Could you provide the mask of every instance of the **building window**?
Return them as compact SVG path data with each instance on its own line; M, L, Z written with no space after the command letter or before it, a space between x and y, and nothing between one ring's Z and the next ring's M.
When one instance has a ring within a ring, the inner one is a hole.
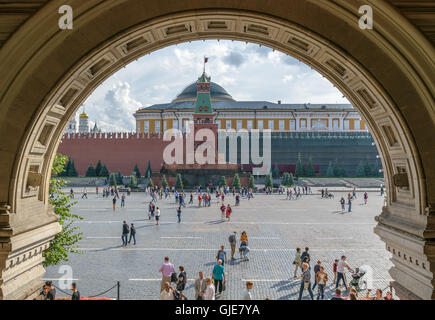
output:
M242 120L237 120L236 126L237 130L241 130L242 128Z
M247 120L247 129L250 130L253 128L253 121L251 120Z
M305 119L301 119L300 122L300 128L302 129L306 129L307 127L307 120Z
M221 121L219 120L215 121L217 122L218 128L219 129L221 129Z
M226 127L227 131L229 129L231 129L231 120L226 120Z
M268 129L273 130L274 130L274 120L268 120Z
M172 120L172 128L174 129L178 129L178 120Z
M258 125L258 129L260 130L263 130L263 120L259 120L257 121Z
M167 120L164 120L163 123L163 131L165 132L167 129Z
M187 119L183 120L183 131L187 132L191 132L189 130L189 121L190 120Z
M359 130L361 129L360 124L360 120L354 120L354 128L355 130Z
M145 133L149 133L149 122L150 121L146 120L144 122L144 131Z
M157 120L153 123L155 123L155 133L159 133L160 131L160 122L161 121Z
M296 121L294 120L290 120L289 122L289 126L290 130L294 130L292 131L296 130Z
M280 131L284 131L285 129L285 127L284 120L279 120L279 129Z
M333 129L339 129L339 120L337 119L333 119Z
M344 124L344 130L349 130L350 126L349 122L350 124L350 121L348 120L344 120L343 126Z

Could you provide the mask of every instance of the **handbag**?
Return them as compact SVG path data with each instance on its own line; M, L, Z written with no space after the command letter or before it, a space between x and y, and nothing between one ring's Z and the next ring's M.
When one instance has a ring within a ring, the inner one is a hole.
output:
M177 274L174 272L171 274L171 282L177 282L178 280Z

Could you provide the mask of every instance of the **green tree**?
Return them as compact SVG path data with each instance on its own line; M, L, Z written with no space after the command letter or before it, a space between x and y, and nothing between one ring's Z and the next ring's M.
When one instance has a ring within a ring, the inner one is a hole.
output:
M288 178L289 174L286 172L284 172L282 176L281 183L282 186L287 186L288 184Z
M221 187L225 187L227 186L227 182L226 181L225 176L221 176L221 177L218 184L220 188Z
M106 166L107 165L103 165L103 166L100 172L100 176L102 177L106 177L106 178L110 176L108 175L110 175L108 170Z
M326 172L326 176L329 177L333 177L334 175L333 166L331 161L330 161Z
M269 187L271 190L273 187L273 183L272 176L270 173L266 175L265 178L265 187Z
M369 177L370 176L372 175L372 170L373 172L371 165L370 167L369 161L370 160L366 159L364 167L364 172L365 176Z
M155 187L154 186L153 180L150 178L147 186L151 188Z
M136 174L133 170L130 178L130 187L133 189L138 187L138 181L136 175Z
M141 174L137 164L136 164L133 170L133 173L134 171L137 178L141 178Z
M333 173L334 177L339 177L340 175L340 168L338 163L338 159L336 159L333 165Z
M175 188L178 190L183 190L184 188L183 182L181 174L177 174L177 176Z
M298 154L298 160L297 160L295 173L296 177L299 177L304 176L305 172L304 168L302 164L301 154L299 152Z
M248 188L254 189L255 187L255 179L253 175L250 175L248 182Z
M373 166L372 176L377 177L381 176L381 172L379 171L383 168L382 167L379 163L379 161L376 161L374 167Z
M101 173L102 167L101 161L99 160L95 168L96 175L97 177L101 177Z
M151 162L149 159L148 162L147 168L145 174L145 178L150 178L152 174L151 163Z
M116 175L117 185L123 185L123 176L119 170L118 171Z
M365 176L364 165L363 161L361 160L356 170L355 176L356 175L358 177L363 177Z
M346 177L347 175L346 169L345 171L343 164L342 166L341 164L340 169L340 177Z
M273 169L272 174L274 178L279 178L280 174L278 165L276 164L275 164Z
M92 163L91 163L88 168L85 175L87 177L96 177L97 175L96 176L96 171L94 167L92 165Z
M308 177L314 177L315 175L315 170L312 163L312 157L310 156L307 164L305 170L305 175Z
M234 175L233 182L233 187L238 190L241 188L241 184L239 175L237 174L239 173L235 173Z
M167 183L166 177L164 174L162 178L161 185L164 189L165 188L168 186L168 181Z
M117 182L116 175L115 173L111 173L109 177L109 185L112 186L117 186Z
M75 167L75 165L74 160L71 160L69 166L66 177L77 177L78 175L78 173Z
M288 185L286 186L290 187L294 185L294 178L292 172L288 173Z
M78 232L79 228L77 226L73 226L74 221L78 220L82 220L82 217L71 213L71 207L76 204L76 202L72 202L71 197L63 192L63 190L66 186L66 181L63 179L51 179L49 187L49 193L50 195L49 202L53 207L54 212L58 217L58 223L62 226L62 230L51 240L48 248L43 251L42 255L44 258L43 266L46 267L50 265L57 265L64 261L69 261L68 258L70 253L82 253L76 249L80 246L76 245L82 238L82 233ZM69 158L60 154L57 154L54 159L52 171L52 175L55 176L64 171L65 165Z

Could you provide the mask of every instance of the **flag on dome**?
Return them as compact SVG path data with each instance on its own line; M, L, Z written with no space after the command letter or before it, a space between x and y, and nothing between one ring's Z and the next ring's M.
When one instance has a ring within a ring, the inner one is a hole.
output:
M208 61L208 57L204 57L204 63L207 63Z

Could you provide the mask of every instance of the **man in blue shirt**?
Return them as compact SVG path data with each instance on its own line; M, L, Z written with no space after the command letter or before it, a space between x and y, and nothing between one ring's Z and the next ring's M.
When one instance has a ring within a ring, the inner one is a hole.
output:
M222 264L222 260L220 260L219 259L218 264L215 265L212 272L212 277L214 280L214 282L216 290L216 294L221 294L223 290L223 283L224 283L226 279L225 274L224 267Z

